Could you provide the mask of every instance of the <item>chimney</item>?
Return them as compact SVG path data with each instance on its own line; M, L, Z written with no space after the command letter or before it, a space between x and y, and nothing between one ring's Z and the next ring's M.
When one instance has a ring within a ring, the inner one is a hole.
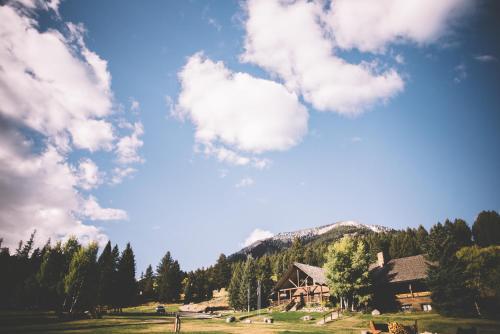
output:
M383 252L378 252L377 255L377 262L380 267L383 267L385 263L384 254Z

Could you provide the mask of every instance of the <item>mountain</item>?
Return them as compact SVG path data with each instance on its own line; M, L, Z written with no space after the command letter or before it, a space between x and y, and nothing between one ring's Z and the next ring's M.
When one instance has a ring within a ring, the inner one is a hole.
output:
M345 234L362 233L379 233L391 231L391 229L383 226L362 224L354 221L340 221L332 224L289 232L281 232L269 238L259 240L233 254L231 257L239 257L249 255L256 257L276 252L289 247L295 238L299 238L304 245L313 242L330 242L339 239Z

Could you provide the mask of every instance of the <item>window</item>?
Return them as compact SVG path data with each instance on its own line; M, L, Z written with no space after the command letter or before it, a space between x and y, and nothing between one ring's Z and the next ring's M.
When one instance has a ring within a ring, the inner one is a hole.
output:
M422 310L427 312L432 310L432 308L431 304L422 304Z
M401 306L401 310L404 312L409 311L411 311L411 305L409 304L405 304Z

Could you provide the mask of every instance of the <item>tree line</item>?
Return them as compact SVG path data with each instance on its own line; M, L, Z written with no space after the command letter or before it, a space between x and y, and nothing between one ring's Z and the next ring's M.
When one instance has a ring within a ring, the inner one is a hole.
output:
M0 307L14 309L38 308L69 312L92 310L99 306L119 311L124 307L147 301L172 302L200 302L210 299L214 290L224 288L228 290L230 306L240 310L257 307L257 287L260 287L261 307L267 306L274 285L294 261L325 268L331 287L331 303L353 309L372 305L375 297L367 265L376 261L376 254L382 251L388 259L423 254L433 263L429 270L428 284L432 293L433 305L438 312L449 315L489 315L500 307L500 217L496 211L482 211L471 227L462 219L435 224L428 231L423 227L377 233L365 230L340 228L328 235L306 242L296 238L288 248L257 257L227 256L221 254L214 265L187 272L181 270L179 262L167 251L155 269L150 264L137 281L135 257L130 243L122 252L109 241L100 254L96 244L81 245L75 238L53 244L49 241L41 248L34 248L35 232L28 241L19 243L18 248L11 254L8 248L0 248ZM342 282L338 281L338 277L346 277ZM340 275L348 271L350 275Z

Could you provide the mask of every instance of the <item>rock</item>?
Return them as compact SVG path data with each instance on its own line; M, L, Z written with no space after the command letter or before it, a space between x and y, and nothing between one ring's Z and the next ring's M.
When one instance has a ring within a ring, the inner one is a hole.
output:
M268 317L264 318L264 323L273 323L274 322L273 318L266 318Z
M251 324L252 322L252 320L248 319L246 319L242 321L244 322L242 323Z
M372 317L373 316L377 316L381 314L379 310L375 309L371 312Z
M313 317L309 315L305 315L307 316L304 316L300 319L304 321L309 321L313 320Z
M236 320L234 316L230 316L226 318L226 323L231 323L235 321Z

